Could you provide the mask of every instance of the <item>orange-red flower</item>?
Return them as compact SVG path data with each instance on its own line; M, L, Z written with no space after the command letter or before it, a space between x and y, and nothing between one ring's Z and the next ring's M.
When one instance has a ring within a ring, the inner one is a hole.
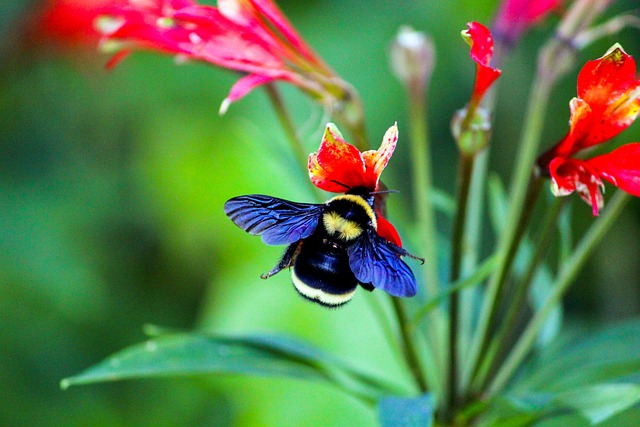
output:
M633 195L640 196L640 151L638 144L630 144L619 148L610 153L585 160L578 159L571 157L587 148L606 142L620 133L632 123L640 111L640 80L636 80L636 67L634 59L624 51L620 45L616 44L601 58L587 62L579 73L577 89L578 97L573 99L570 104L571 111L570 130L562 140L538 158L538 165L541 171L550 175L554 194L561 196L577 191L586 202L592 205L593 214L597 215L603 204L602 192L603 186L602 179L606 180Z
M556 196L564 196L576 191L586 203L591 204L593 216L597 216L604 203L602 193L604 189L603 179L618 187L629 194L640 197L640 143L631 143L620 147L612 152L586 160L562 157L556 157L550 162L549 170L552 180L552 190Z
M275 4L270 0L218 0L218 7L200 5L191 0L129 0L126 5L112 8L108 13L111 19L101 21L104 35L103 44L108 47L114 44L123 50L114 59L113 63L117 62L133 49L149 49L177 55L182 59L199 60L246 74L233 87L221 107L222 113L233 102L241 98L257 86L277 80L285 81L293 84L321 100L331 94L327 87L333 87L335 75L304 41Z
M395 149L398 137L398 130L396 124L388 129L378 150L369 150L362 153L354 146L346 142L337 128L334 124L328 123L318 152L310 154L308 163L310 179L317 187L328 192L341 193L351 189L362 187L371 192L378 190L379 177L386 166Z
M490 67L490 61L493 55L494 48L492 35L486 27L477 22L471 22L467 24L468 29L462 32L463 37L471 47L470 54L471 58L476 62L476 74L474 87L471 98L470 104L477 106L488 89L501 74L500 70Z
M386 166L394 151L398 140L398 128L395 124L386 131L379 149L361 152L354 146L346 142L340 132L334 124L329 123L326 128L318 152L310 154L308 164L309 176L314 185L321 189L329 192L340 193L353 191L358 192L372 193L378 191L380 175ZM378 217L378 234L401 247L401 240L395 228L381 214L378 203L373 203Z

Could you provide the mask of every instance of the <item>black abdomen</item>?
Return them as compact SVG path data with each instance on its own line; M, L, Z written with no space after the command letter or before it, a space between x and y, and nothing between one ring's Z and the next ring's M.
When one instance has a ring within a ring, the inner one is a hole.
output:
M303 297L323 305L336 307L348 302L352 297L358 284L357 280L349 266L349 261L346 250L338 244L330 239L311 239L304 242L296 258L292 272L293 283L297 290Z

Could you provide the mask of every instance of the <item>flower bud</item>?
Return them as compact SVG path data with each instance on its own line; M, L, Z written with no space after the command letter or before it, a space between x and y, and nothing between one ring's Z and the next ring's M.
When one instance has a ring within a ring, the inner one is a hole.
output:
M403 26L399 30L397 35L390 45L390 58L392 70L400 82L413 91L424 91L427 85L430 80L435 62L435 48L431 39L427 34L417 31L412 28L407 26Z
M453 117L451 125L452 130L452 134L460 151L468 155L475 155L486 146L490 138L491 130L491 123L488 111L482 108L476 108L471 118L466 117L469 113L466 107L456 112Z

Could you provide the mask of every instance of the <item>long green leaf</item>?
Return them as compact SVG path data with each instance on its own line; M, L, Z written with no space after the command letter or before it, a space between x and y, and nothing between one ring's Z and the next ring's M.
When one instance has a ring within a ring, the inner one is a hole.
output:
M264 376L276 376L329 382L367 401L374 401L386 394L399 392L397 387L358 371L337 358L313 347L288 338L267 336L235 337L210 336L196 333L174 333L153 338L145 342L126 348L79 374L62 380L60 385L64 389L75 385L140 378L149 378L166 376L230 373Z
M577 389L558 395L556 399L559 403L573 409L589 420L592 425L598 424L627 409L640 402L640 385L636 384L626 384L600 384L588 387Z
M568 341L559 342L541 351L530 364L516 383L514 389L521 391L526 390L551 391L562 392L572 388L620 380L640 372L640 318L628 321L604 328L585 337L583 331L581 336Z
M385 397L379 403L378 409L380 420L382 427L432 427L434 418L434 399L429 395L412 398L392 397Z
M529 426L551 409L551 405L552 397L548 394L543 394L532 393L525 395L514 395L498 396L491 401L487 410L479 420L479 427L522 427Z
M570 425L585 425L585 417L591 425L604 423L608 426L636 426L640 416L640 412L636 406L640 400L640 385L628 383L606 383L583 387L574 388L565 392L555 393L549 392L543 393L531 392L520 395L512 394L496 397L490 404L487 412L480 420L479 427L521 427L533 425L536 421L544 419L544 425L560 427Z

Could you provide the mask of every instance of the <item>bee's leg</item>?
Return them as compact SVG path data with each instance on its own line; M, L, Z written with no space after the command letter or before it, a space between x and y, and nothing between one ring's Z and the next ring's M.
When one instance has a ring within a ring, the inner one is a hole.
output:
M421 262L421 264L424 264L425 260L425 259L412 254L404 249L404 248L398 246L390 242L387 242L392 248L399 256L407 256Z
M425 263L425 259L412 254L405 250L404 251L403 256L407 256L411 258L420 261L422 265L423 264Z
M299 241L290 245L286 250L282 258L279 262L273 269L268 272L261 275L261 279L266 279L278 273L282 270L288 268L292 266L295 260L295 258L302 243L302 241Z

